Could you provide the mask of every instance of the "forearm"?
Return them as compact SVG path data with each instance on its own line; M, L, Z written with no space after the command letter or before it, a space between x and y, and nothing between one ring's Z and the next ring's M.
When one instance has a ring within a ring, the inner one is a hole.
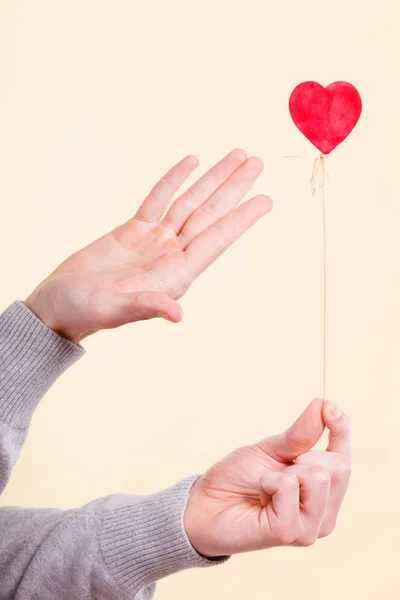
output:
M62 373L85 353L83 348L66 340L47 327L21 302L16 302L0 315L0 494L4 489L25 438L33 412L40 401L51 386Z
M94 597L119 600L123 598L148 599L154 590L155 582L161 578L190 567L210 566L223 561L210 561L200 556L192 547L184 530L183 517L190 490L197 477L193 476L162 492L146 497L136 497L128 495L116 495L103 498L76 510L60 511L55 509L33 510L6 508L0 510L0 600L34 600L39 589L41 600L90 600Z

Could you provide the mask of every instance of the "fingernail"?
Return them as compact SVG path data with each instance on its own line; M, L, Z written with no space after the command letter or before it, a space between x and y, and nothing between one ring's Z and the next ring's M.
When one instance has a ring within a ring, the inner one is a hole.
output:
M329 416L333 419L335 419L341 416L342 414L341 410L333 403L331 402L326 402L326 410Z

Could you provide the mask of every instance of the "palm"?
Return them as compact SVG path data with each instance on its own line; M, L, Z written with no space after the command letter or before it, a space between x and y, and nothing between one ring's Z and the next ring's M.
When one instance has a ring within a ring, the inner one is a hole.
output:
M204 476L201 483L202 487L205 491L211 505L216 509L214 517L213 527L216 537L229 533L230 540L226 540L231 554L245 543L247 550L255 550L265 547L265 539L274 537L271 528L271 523L261 501L260 492L260 479L268 471L281 472L292 463L276 460L256 445L253 445L237 450L210 469ZM271 498L267 498L267 512Z
M97 329L116 327L132 321L161 316L172 321L179 321L181 317L180 307L176 302L185 292L198 275L220 256L241 234L272 208L270 198L258 196L237 207L246 192L250 189L264 167L258 158L247 159L243 151L233 151L176 200L164 214L174 194L198 164L196 159L188 157L175 166L152 190L133 218L70 257L34 292L35 302L39 295L49 297L54 316L54 327L76 342ZM68 314L70 322L67 327L56 327L62 316Z
M136 219L132 219L69 258L55 272L60 274L72 272L88 282L92 292L109 291L127 293L143 291L161 291L167 293L174 298L179 298L185 290L179 289L187 276L187 267L184 253L179 247L179 240L175 233L160 224L142 222ZM169 279L162 276L170 273Z

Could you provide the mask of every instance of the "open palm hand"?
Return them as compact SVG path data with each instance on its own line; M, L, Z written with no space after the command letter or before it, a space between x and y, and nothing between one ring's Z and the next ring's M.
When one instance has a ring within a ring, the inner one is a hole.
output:
M245 231L272 208L272 202L267 196L257 196L238 206L263 169L262 161L257 157L247 158L243 150L234 150L194 184L168 207L173 196L198 165L197 157L188 156L169 171L152 190L133 218L74 254L61 264L31 295L26 301L27 306L50 327L75 342L100 329L117 327L126 323L160 316L177 323L183 314L177 301L186 291L199 274L211 264Z

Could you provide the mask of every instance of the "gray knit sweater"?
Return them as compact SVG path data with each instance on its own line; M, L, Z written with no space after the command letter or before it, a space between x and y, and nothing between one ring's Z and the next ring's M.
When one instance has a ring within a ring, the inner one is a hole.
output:
M162 492L149 496L112 495L92 502L81 508L64 511L57 509L30 509L15 507L0 507L0 600L46 600L127 599L148 600L153 596L156 580L187 568L216 564L223 561L210 561L200 556L192 547L184 531L183 516L189 492L197 477L193 476ZM83 348L68 341L49 329L20 302L15 302L0 317L0 494L4 490L25 438L33 412L43 396L57 378L84 354Z

